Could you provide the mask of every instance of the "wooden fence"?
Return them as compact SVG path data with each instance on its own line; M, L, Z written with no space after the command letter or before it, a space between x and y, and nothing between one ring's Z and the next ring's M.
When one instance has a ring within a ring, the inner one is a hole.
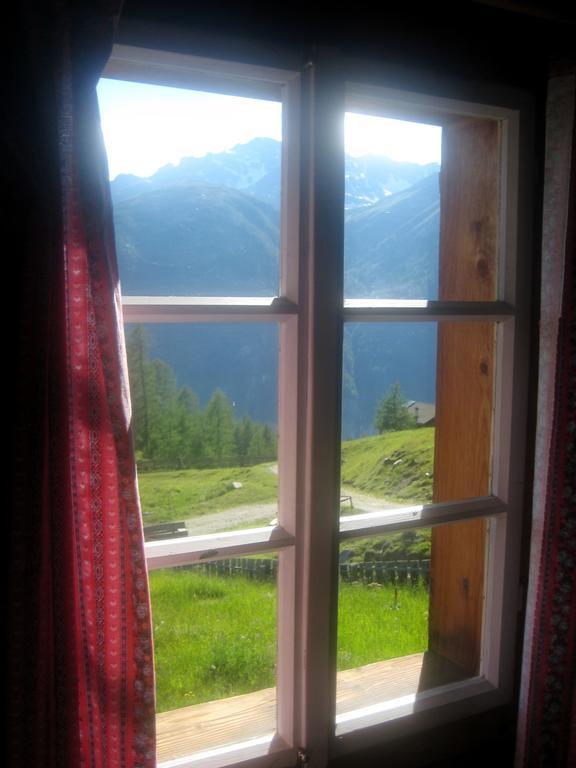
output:
M341 563L339 567L341 580L350 583L359 582L367 584L375 583L380 584L408 585L429 584L430 568L430 559L425 560L411 560L381 561L354 563Z
M350 583L408 585L429 585L430 560L397 560L395 561L384 561L353 563L341 563L339 566L340 580ZM194 572L210 575L227 576L241 576L259 580L274 580L277 574L278 560L271 558L231 558L184 567Z

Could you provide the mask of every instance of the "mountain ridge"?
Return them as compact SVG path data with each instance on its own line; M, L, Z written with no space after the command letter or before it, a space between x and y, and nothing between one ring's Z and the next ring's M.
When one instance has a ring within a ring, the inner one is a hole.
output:
M246 192L276 208L280 207L280 195L281 181L280 175L282 144L272 138L260 137L220 153L209 153L201 157L187 157L182 159L178 165L167 164L149 176L141 177L130 174L119 174L111 183L114 202L120 202L127 197L140 192L190 181L203 181L232 188ZM357 157L345 156L345 175L346 181L345 210L372 205L390 195L405 190L427 176L439 171L439 164L433 163L424 165L397 161L382 156L372 155Z

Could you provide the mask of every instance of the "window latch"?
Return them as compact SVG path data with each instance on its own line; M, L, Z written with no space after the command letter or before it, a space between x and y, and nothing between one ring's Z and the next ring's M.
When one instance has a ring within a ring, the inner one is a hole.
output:
M302 749L298 749L297 754L297 763L296 761L297 768L299 768L302 766L307 766L310 762L310 757L307 752Z

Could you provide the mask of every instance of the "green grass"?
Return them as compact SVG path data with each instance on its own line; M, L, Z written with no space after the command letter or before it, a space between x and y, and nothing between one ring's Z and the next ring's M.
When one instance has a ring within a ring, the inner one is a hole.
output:
M367 538L349 539L342 543L340 549L352 553L348 558L348 562L371 562L413 559L429 559L431 544L431 528L422 528L421 529L409 530Z
M150 573L155 651L157 707L159 712L265 688L274 684L276 633L276 589L273 583L251 581L241 577L229 578L197 575L185 570L164 570Z
M204 576L177 569L150 573L153 614L157 685L157 711L164 711L270 687L275 684L276 611L276 586L271 582L253 581L239 576L229 577ZM340 584L337 669L344 669L426 650L428 595L424 587L402 587L396 594L393 587L374 585Z
M341 583L339 593L339 606L337 668L341 670L424 651L428 642L428 592L424 586L402 586L396 591L392 585L372 585Z
M225 510L233 507L273 501L277 495L277 475L271 471L272 463L246 467L143 472L139 474L138 482L144 519L145 524L189 519L203 514ZM241 483L241 488L234 488L232 482Z
M342 484L368 494L394 502L430 502L432 498L434 427L428 427L389 433L347 441L342 444L342 465L341 474Z

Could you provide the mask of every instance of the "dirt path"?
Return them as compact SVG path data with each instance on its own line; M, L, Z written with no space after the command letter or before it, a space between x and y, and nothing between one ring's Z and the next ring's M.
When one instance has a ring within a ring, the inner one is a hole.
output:
M391 502L359 492L354 488L343 486L341 489L341 497L350 496L352 500L352 505L347 501L343 501L341 505L342 514L347 515L358 513L394 509L403 506L410 506Z
M271 523L277 516L277 502L264 503L240 506L191 518L185 521L188 532L191 536L236 529L240 527L260 526ZM358 493L355 489L343 487L341 491L342 496L352 496L352 507L349 501L343 501L341 507L343 515L397 508L402 505L390 503L366 494Z
M192 518L185 521L189 536L235 529L242 527L247 527L266 524L273 520L277 515L277 502L254 504L230 508L219 512L209 513Z

